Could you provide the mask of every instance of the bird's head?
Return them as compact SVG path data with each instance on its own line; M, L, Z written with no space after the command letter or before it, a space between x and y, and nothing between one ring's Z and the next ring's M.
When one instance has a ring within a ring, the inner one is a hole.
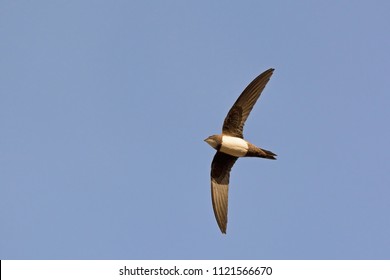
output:
M222 139L221 135L213 135L209 137L204 140L206 142L212 147L213 147L213 148L218 150L218 146L221 145L222 141Z

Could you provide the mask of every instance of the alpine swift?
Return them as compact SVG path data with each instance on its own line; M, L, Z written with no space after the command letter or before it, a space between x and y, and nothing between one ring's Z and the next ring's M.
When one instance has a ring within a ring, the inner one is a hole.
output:
M226 234L228 206L228 194L230 171L236 161L239 157L257 157L271 159L275 159L276 154L264 149L258 147L245 140L243 136L243 127L252 109L273 73L274 69L270 68L258 76L245 88L228 113L224 121L222 129L222 134L217 135L213 135L204 140L212 147L217 150L211 165L211 192L213 209L217 223L222 233Z

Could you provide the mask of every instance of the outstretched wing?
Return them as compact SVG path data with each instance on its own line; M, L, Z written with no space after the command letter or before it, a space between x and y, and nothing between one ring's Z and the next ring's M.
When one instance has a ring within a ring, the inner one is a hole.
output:
M253 107L258 99L273 73L274 69L270 68L261 74L252 81L245 89L236 101L228 113L224 121L223 128L223 134L243 138L243 128L246 121Z
M221 152L217 152L214 157L212 162L211 169L211 187L212 203L215 216L219 227L222 233L226 233L227 224L228 202L228 194L230 171L231 169L237 159L238 158Z

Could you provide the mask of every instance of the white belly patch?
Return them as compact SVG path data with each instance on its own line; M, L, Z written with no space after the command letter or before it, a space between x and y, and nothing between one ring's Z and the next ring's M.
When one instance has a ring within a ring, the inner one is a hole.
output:
M222 139L222 144L220 150L222 152L233 156L240 157L245 156L248 150L248 145L246 141L240 138L229 136L223 136Z

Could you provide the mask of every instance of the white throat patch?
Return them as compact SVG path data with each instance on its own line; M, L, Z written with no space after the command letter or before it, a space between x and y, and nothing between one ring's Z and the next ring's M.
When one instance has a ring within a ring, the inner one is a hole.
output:
M220 150L222 152L233 156L240 157L245 156L248 150L248 145L246 141L242 139L237 137L227 136L223 136L222 139L222 144Z

